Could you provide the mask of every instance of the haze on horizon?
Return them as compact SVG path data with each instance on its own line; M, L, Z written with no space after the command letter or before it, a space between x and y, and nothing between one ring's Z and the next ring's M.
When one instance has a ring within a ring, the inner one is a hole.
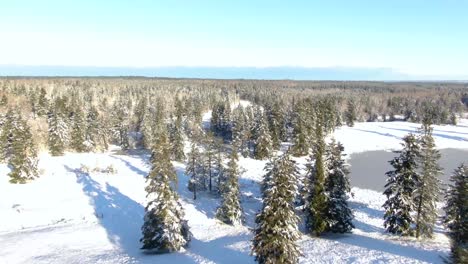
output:
M0 44L0 75L15 71L20 65L29 67L48 66L38 72L48 75L61 75L60 67L90 68L102 73L107 69L128 69L163 68L203 68L198 74L210 75L210 70L244 68L311 69L346 69L348 75L358 77L362 69L381 73L381 68L386 73L379 78L422 79L468 79L468 36L464 33L468 27L468 2L450 0L446 1L399 0L391 1L263 1L215 1L211 0L193 1L109 1L69 1L47 0L43 1L20 0L0 2L0 20L2 40ZM188 78L180 70L174 73ZM272 71L267 71L265 76L273 75Z

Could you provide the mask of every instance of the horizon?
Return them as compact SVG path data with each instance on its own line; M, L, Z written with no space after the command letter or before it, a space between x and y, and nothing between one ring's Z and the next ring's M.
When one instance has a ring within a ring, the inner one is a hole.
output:
M6 76L12 73L23 76L40 72L45 76L62 76L71 69L78 69L85 72L94 72L91 76L106 75L109 69L128 70L123 76L129 76L144 72L143 76L154 77L148 70L164 69L158 77L181 78L259 79L336 80L468 80L468 54L466 50L468 39L463 33L468 25L468 19L463 12L468 8L468 3L455 1L410 1L398 0L387 3L364 0L351 3L343 1L294 1L286 3L279 1L257 1L215 2L208 0L194 2L124 1L67 1L49 0L38 2L27 0L0 3L0 24L7 25L2 31L4 41L0 42L0 76ZM272 69L283 69L283 72L265 72ZM243 71L241 76L235 69Z

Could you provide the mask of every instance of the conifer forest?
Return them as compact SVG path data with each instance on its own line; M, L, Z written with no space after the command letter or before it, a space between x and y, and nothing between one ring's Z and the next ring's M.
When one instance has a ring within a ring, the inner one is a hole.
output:
M0 86L0 263L326 263L468 263L468 84L463 82L435 82L319 81L118 77L1 77ZM355 173L359 166L369 168ZM377 182L378 189L366 183ZM358 161L358 155L368 155Z

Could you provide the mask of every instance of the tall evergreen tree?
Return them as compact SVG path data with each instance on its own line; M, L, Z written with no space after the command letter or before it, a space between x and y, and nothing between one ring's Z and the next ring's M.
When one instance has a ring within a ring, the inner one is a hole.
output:
M445 212L444 222L447 226L449 230L449 234L451 241L451 249L450 262L455 263L468 263L468 166L461 164L454 172L450 178L451 184L445 196L446 200L446 204L444 208Z
M80 107L76 107L72 119L71 133L70 142L70 147L76 151L78 152L82 152L86 151L86 147L85 143L86 137L86 124L85 122L83 113Z
M49 114L48 121L49 128L48 131L48 145L49 151L52 156L59 156L63 154L69 141L68 132L68 126L62 113L58 112L52 109Z
M301 111L299 111L295 113L295 118L293 124L293 146L292 150L294 155L297 156L303 156L308 154L310 149L309 138L309 134L308 136L305 118L305 113Z
M432 237L434 225L437 218L437 210L436 203L441 192L439 188L440 182L438 178L441 173L441 169L437 162L440 158L440 153L435 147L434 140L432 136L432 128L429 123L424 123L421 129L421 133L420 143L421 147L420 164L421 172L417 187L414 193L414 197L416 205L416 237L424 236L427 237Z
M328 195L327 212L327 230L336 233L341 233L350 232L354 227L352 222L353 218L353 214L349 206L347 201L350 191L350 185L348 177L349 171L346 165L343 152L344 148L340 143L336 143L334 139L330 143L328 147L327 163L328 165L328 176L325 182L325 190Z
M228 167L225 172L226 181L222 184L224 184L222 195L222 201L221 206L217 209L216 216L219 220L227 224L234 225L240 225L243 219L242 214L242 208L240 202L240 194L238 178L239 176L239 168L237 163L238 161L237 147L234 145L231 153L230 160L228 163Z
M271 138L269 132L268 125L264 117L261 117L257 132L258 136L255 143L255 158L261 160L267 158L271 155L272 147L272 143Z
M185 174L190 177L189 184L188 182L188 187L189 191L193 192L193 199L195 200L197 197L197 193L201 188L202 169L202 165L200 162L200 152L198 148L195 143L192 142L190 151L188 154L188 158L186 170Z
M182 161L185 159L184 148L184 138L183 131L182 116L178 115L175 122L172 132L171 136L172 148L172 155L175 161Z
M214 136L212 132L208 132L206 135L205 142L204 161L204 165L205 169L208 179L208 190L211 192L213 189L213 178L215 177L215 173L214 169L215 169L214 163L215 163L216 148L215 144L216 144Z
M175 171L170 161L170 148L167 139L166 133L161 133L158 138L152 155L156 157L153 160L152 168L147 178L147 185L146 189L148 203L145 209L144 223L142 227L143 236L140 241L143 244L142 249L152 252L159 253L163 253L177 251L188 245L191 236L187 222L184 218L184 211L179 201L179 197L174 189L175 182L177 181Z
M322 128L320 122L316 122L316 133L317 141L313 153L307 166L307 172L305 185L306 189L305 206L304 206L306 218L307 231L318 236L327 229L327 197L325 191L325 185L326 175L324 155L325 155L325 144L322 132Z
M297 192L297 188L296 184L297 178L297 170L295 162L291 159L289 153L285 153L283 156L274 159L267 167L268 171L275 171L270 176L266 185L271 187L265 188L263 194L263 207L260 213L256 217L256 227L253 242L253 246L252 251L255 255L255 259L260 263L297 263L301 253L296 242L300 237L297 225L299 220L298 216L294 213L294 202Z
M354 126L354 122L356 119L356 108L355 104L353 100L348 100L347 107L345 114L345 121L347 125L347 126L352 127Z
M384 225L387 232L404 236L412 234L411 226L414 222L412 215L415 208L413 194L417 186L419 177L418 168L418 158L420 154L420 148L416 138L412 133L403 138L402 151L393 151L399 155L389 162L394 169L386 173L388 178L385 187L384 195L386 195L387 199L383 206L385 210L384 219Z

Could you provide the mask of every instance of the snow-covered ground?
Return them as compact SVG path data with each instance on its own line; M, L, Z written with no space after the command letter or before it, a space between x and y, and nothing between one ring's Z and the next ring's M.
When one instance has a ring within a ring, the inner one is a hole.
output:
M418 133L418 129L422 126L419 124L400 121L394 122L373 122L355 123L355 127L350 127L344 126L337 129L334 134L335 138L345 146L345 152L349 154L353 153L376 150L392 150L401 148L401 141L403 137L409 133ZM433 135L435 140L436 147L440 149L448 148L463 149L468 149L468 119L460 119L458 126L448 125L434 125Z
M193 237L189 248L183 252L160 255L144 255L138 248L145 203L144 178L149 171L148 154L142 151L122 152L115 148L105 153L68 153L60 158L42 154L40 160L41 178L24 185L8 184L8 167L0 163L0 263L226 263L253 263L254 259L250 254L251 229L254 225L254 218L261 205L259 182L262 178L265 161L241 158L240 166L245 170L240 179L242 200L246 221L245 226L233 227L218 222L214 217L220 198L207 193L201 194L197 200L192 200L192 194L187 189L187 178L184 174L185 164L173 162L179 178L178 188ZM300 259L302 263L442 263L442 256L446 256L449 250L449 243L442 227L437 225L435 239L418 241L411 238L400 238L384 234L382 205L385 199L380 193L353 187L354 197L349 201L355 213L355 229L352 234L338 235L325 235L319 238L303 235L300 243L304 256ZM335 132L336 138L343 143L348 153L363 151L399 148L400 138L410 131L416 130L419 125L401 122L386 123L358 123L352 128L342 127ZM434 133L438 147L468 148L468 122L463 119L459 126L436 126ZM110 166L117 171L113 174L102 171ZM203 121L210 122L206 116Z

